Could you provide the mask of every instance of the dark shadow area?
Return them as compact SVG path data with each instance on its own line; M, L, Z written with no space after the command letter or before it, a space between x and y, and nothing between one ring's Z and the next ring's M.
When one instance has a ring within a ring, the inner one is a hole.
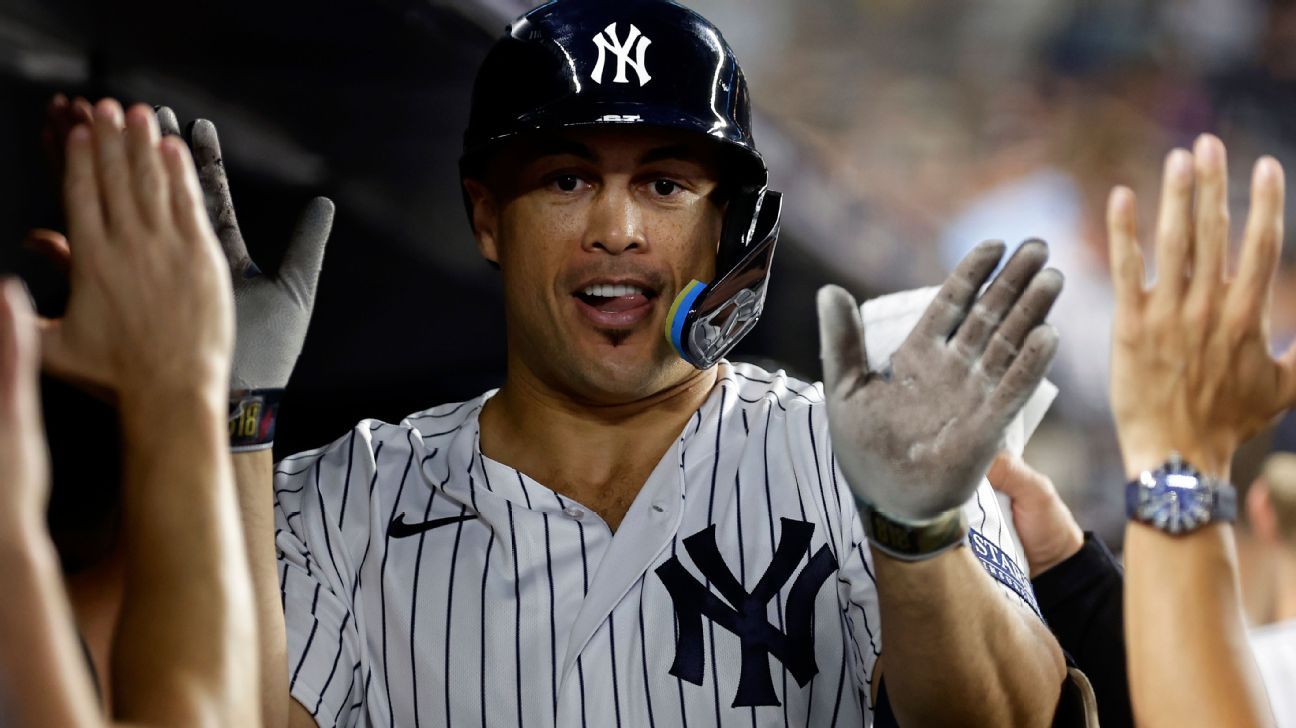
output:
M16 258L17 244L29 227L63 229L56 185L38 140L46 102L55 92L170 105L182 121L208 117L217 125L241 226L255 260L265 269L274 270L303 204L314 195L328 195L338 206L311 330L283 405L275 456L326 444L364 416L390 420L438 403L466 399L503 381L504 339L497 274L477 257L462 205L456 166L473 73L498 29L481 27L483 12L405 1L315 3L236 0L199 8L158 2L100 3L83 0L5 0L0 14L0 153L0 267L22 267L45 314L58 312L64 293L56 275ZM764 320L742 345L735 357L784 362L804 376L818 376L813 291L831 276L799 250L785 228Z

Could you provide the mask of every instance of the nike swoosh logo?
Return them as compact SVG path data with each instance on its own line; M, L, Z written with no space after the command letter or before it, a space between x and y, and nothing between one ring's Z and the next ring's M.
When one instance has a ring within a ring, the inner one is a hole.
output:
M409 524L404 521L405 516L403 512L390 522L387 532L388 538L404 538L419 534L429 530L460 522L478 518L478 515L464 515L435 519L420 523Z

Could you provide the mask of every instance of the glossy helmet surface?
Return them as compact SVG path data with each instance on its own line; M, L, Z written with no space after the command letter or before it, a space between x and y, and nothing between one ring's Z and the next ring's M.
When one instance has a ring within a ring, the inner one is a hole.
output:
M593 125L643 124L693 131L712 137L744 158L749 170L742 183L761 188L765 183L765 167L753 141L748 87L737 60L717 29L696 12L668 0L557 0L533 9L513 22L489 52L478 73L474 86L469 123L464 136L463 159L469 164L504 141L527 132Z
M462 177L473 177L483 162L508 141L530 133L592 126L645 125L695 132L713 140L728 154L725 164L735 188L719 244L716 282L693 282L678 294L665 334L683 358L703 369L725 354L754 324L764 302L770 261L778 230L778 194L766 191L767 169L752 136L750 101L746 81L733 53L715 26L695 12L670 0L556 0L531 10L512 23L490 50L477 75L460 164ZM738 276L745 284L726 287L726 298L745 290L742 307L726 306L713 295L719 283L733 278L745 261L750 269L753 261L761 268ZM741 321L712 323L708 336L689 336L701 316L723 308L743 317ZM688 342L710 342L703 348Z

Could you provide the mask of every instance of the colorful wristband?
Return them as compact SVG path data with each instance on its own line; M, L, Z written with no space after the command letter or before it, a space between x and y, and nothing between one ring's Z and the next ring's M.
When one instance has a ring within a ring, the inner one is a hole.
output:
M229 409L229 430L230 448L232 452L247 452L268 449L273 445L276 421L283 389L247 389L231 391Z
M861 499L856 500L865 534L876 548L895 559L912 562L928 560L967 541L967 523L961 508L952 509L931 519L916 521L901 520L884 513Z

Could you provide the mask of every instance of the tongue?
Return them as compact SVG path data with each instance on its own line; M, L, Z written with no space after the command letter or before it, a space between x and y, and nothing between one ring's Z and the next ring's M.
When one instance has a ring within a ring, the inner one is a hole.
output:
M648 301L647 297L641 294L633 294L629 295L616 297L596 297L593 304L597 310L607 313L618 313L633 309L643 305Z

